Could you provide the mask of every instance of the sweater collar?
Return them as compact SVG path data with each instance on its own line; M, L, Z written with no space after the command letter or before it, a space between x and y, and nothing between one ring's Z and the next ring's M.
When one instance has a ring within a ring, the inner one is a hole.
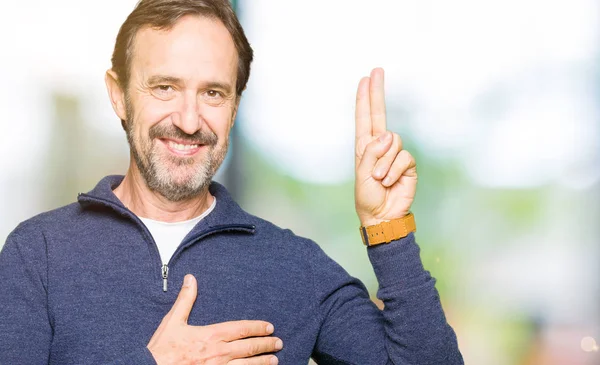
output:
M246 225L251 226L256 223L254 217L243 210L233 199L225 187L217 182L212 181L209 187L209 191L216 199L216 205L213 211L202 220L194 230L199 229L235 225ZM123 204L112 191L123 181L124 176L120 175L111 175L103 178L96 186L96 187L86 194L79 194L78 200L82 207L99 204L109 206L116 210L122 214L135 216L136 215L123 205Z

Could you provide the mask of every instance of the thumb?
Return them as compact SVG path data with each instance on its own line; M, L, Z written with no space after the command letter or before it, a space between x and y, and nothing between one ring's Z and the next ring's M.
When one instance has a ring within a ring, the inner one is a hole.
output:
M186 323L188 319L193 306L197 296L197 284L196 280L194 276L190 274L187 274L184 279L183 285L173 306L171 310L172 312L172 319Z
M372 141L366 146L365 151L359 164L357 167L357 178L361 178L365 176L371 176L373 170L378 160L389 150L392 145L393 139L392 132L387 131Z

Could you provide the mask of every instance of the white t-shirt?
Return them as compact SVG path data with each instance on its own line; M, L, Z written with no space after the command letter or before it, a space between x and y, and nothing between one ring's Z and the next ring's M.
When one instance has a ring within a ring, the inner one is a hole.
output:
M153 220L147 218L139 217L142 222L143 222L150 232L158 247L161 259L163 264L167 264L172 256L187 234L191 231L194 226L211 212L212 212L216 204L216 198L214 198L210 207L201 215L192 219L180 222L175 222L171 223Z

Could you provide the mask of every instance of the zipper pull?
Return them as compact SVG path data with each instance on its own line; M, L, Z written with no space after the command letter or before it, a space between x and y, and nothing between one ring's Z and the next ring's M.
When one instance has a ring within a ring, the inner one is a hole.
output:
M165 264L163 264L162 269L163 287L163 292L167 292L167 286L168 280L167 282L168 276L169 267Z

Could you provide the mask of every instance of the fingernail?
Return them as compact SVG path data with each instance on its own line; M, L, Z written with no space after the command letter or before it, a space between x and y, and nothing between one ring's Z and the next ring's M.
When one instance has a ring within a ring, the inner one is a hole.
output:
M274 356L270 359L270 364L273 365L277 365L278 363L278 358Z
M274 326L272 324L268 324L267 328L267 332L269 333L273 333L274 331Z
M186 275L184 279L183 287L190 287L192 284L192 280L193 280L191 275Z
M387 131L379 137L379 141L380 143L384 143L388 141L391 135L389 131L388 133Z
M277 340L275 344L275 348L278 350L281 350L283 348L283 344L282 340Z
M387 185L386 186L390 184L391 180L391 179L389 176L387 177L383 180L383 185Z

